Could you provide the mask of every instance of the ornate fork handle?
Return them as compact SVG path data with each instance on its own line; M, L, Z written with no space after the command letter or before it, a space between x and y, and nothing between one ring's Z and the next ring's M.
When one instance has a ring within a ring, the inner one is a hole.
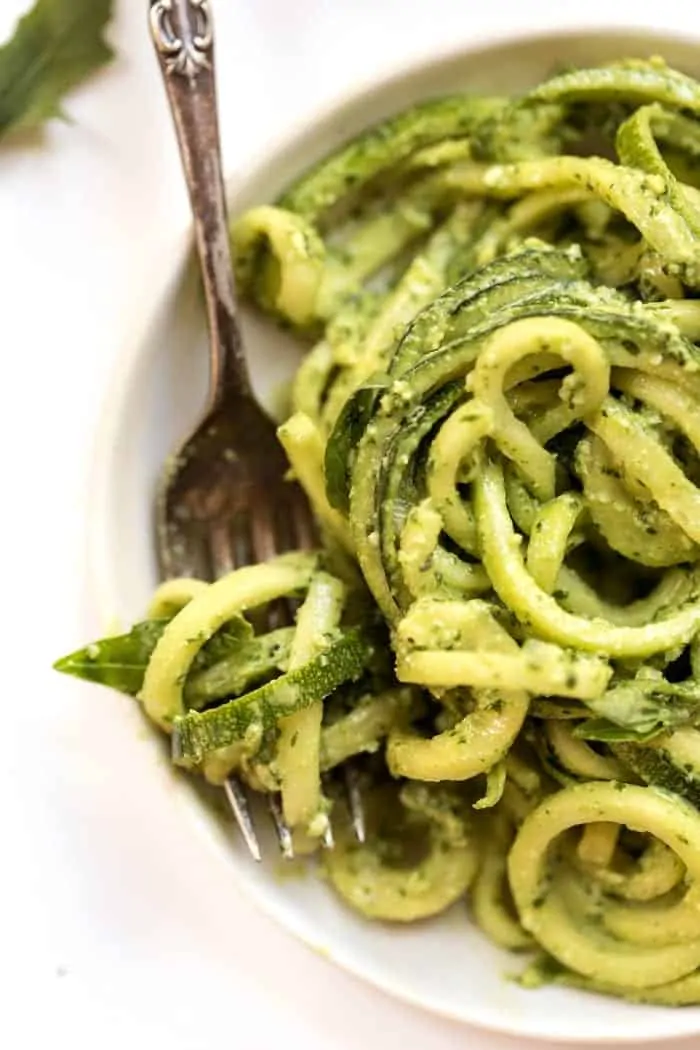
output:
M150 14L151 32L157 48L164 57L168 73L175 73L188 77L195 77L202 69L210 69L213 46L213 37L208 0L152 0Z
M188 188L205 293L210 334L211 373L210 408L233 395L250 396L251 391L236 314L235 292L228 232L228 219L222 173L216 93L213 30L209 0L150 0L150 28L170 104Z

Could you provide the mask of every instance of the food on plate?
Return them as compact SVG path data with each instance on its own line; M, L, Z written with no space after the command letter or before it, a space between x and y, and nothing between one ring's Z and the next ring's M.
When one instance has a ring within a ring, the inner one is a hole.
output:
M318 853L332 886L349 905L371 919L406 922L430 917L464 898L484 934L503 947L535 953L525 981L556 980L634 999L676 1006L700 1001L700 84L656 58L562 72L520 97L455 96L426 101L363 133L307 173L274 204L261 204L236 219L232 227L239 291L308 344L278 436L315 512L321 540L317 551L295 551L214 581L170 580L158 587L143 622L59 661L57 668L137 695L147 716L171 737L174 762L218 785L233 771L257 791L278 793L298 851L318 850L331 816L337 844ZM350 760L360 774L368 831L364 844L355 840L334 775Z

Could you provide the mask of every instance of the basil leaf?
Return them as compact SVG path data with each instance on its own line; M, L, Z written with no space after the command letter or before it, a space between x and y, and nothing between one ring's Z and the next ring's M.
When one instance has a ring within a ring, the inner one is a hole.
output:
M658 728L645 732L639 732L632 729L619 726L608 720L602 719L589 719L578 724L573 730L573 735L584 740L600 742L625 742L644 743L658 735L660 731Z
M168 618L138 622L128 633L99 640L57 661L53 666L56 671L108 686L132 696L137 694L141 688L146 668L152 653L169 620ZM253 633L251 625L241 616L236 616L229 621L204 644L193 661L192 672L201 672L232 655L251 639Z
M55 670L83 679L105 685L130 695L135 695L141 687L146 667L155 646L169 621L164 619L139 622L126 634L97 641L57 661L53 665Z
M39 126L49 119L62 116L61 103L64 95L112 58L113 52L104 39L103 32L112 14L113 0L37 0L31 10L18 22L13 35L0 49L0 136L10 129L30 129Z
M678 683L670 682L660 677L644 677L621 682L611 687L600 698L586 702L586 707L598 717L579 724L573 732L584 739L645 741L661 732L680 726L700 722L700 683L693 680Z

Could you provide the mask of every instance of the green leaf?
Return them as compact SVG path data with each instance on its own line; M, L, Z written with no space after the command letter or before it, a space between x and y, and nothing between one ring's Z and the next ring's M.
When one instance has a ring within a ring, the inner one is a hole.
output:
M670 682L661 677L649 677L645 676L615 684L596 700L587 702L588 709L598 717L583 722L575 728L574 734L582 739L605 741L622 741L643 742L650 739L659 733L682 725L695 724L700 720L700 683L691 680L678 683Z
M111 59L113 53L102 34L112 14L113 0L37 0L34 6L18 23L12 38L0 48L0 136L10 129L31 129L61 114L61 102L64 95Z
M107 686L130 695L135 695L141 687L146 667L155 646L169 620L165 619L143 621L137 624L126 634L105 639L91 644L57 661L53 666L57 671Z
M91 644L59 660L53 665L55 670L75 677L105 685L132 696L139 692L150 656L170 619L165 618L137 623L127 634L106 638ZM252 626L241 616L236 616L226 623L198 652L192 666L192 673L201 672L230 656L247 643L252 636Z
M589 719L577 725L573 731L573 735L585 740L610 743L611 742L626 742L643 743L658 735L660 731L657 727L649 731L637 731L631 728L624 728L606 719Z

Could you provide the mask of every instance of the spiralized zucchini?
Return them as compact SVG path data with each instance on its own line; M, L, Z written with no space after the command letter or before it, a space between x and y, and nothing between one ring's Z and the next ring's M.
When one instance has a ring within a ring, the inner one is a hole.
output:
M666 1006L700 1003L700 181L700 84L654 58L559 74L516 99L453 96L427 102L372 128L317 165L281 196L236 218L231 230L240 293L309 342L279 437L316 514L323 549L244 568L214 582L169 580L157 591L145 622L59 661L58 668L137 694L148 717L171 736L175 761L219 785L234 771L259 792L278 792L299 850L319 849L330 818L337 845L319 855L340 898L368 918L397 922L424 919L469 896L471 914L486 936L506 949L540 952L524 983L547 979ZM360 774L369 835L355 842L334 773L351 758Z

